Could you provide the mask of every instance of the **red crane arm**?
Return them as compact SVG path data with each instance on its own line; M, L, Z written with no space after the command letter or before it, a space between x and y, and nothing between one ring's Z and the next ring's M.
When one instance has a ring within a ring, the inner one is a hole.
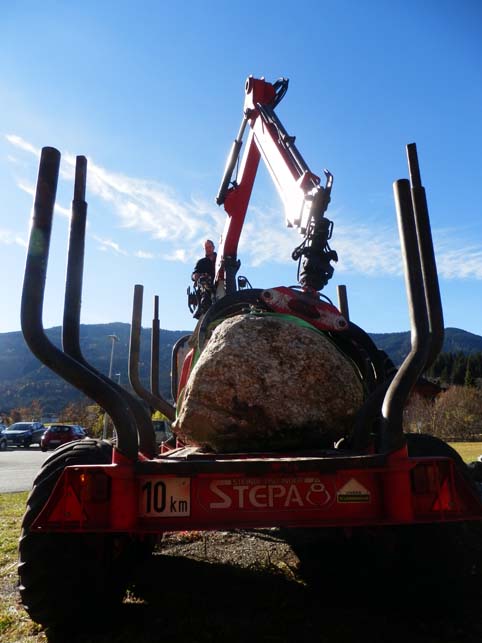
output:
M298 228L302 234L310 234L328 205L332 179L331 175L325 171L328 180L324 189L320 184L320 178L311 172L295 145L295 137L289 136L273 109L286 93L288 82L285 78L272 84L264 80L250 77L246 81L243 119L238 135L233 144L216 200L219 205L223 204L227 216L216 263L216 284L222 283L227 293L235 291L234 276L239 264L237 260L237 248L260 160L263 159L284 204L287 226ZM235 180L233 175L240 156L245 131L248 124L250 131Z

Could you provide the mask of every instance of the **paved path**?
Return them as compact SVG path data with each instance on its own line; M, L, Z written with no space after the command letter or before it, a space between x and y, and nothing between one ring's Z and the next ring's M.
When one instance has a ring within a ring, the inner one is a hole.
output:
M43 462L52 452L43 452L36 446L32 446L27 449L19 448L17 449L9 447L6 451L0 451L0 493L9 492L26 491L31 489L34 480Z

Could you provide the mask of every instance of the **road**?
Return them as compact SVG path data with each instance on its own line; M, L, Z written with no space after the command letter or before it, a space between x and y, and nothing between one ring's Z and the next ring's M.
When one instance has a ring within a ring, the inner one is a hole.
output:
M28 449L20 448L17 449L9 447L6 451L0 451L0 493L9 492L27 491L31 488L36 475L45 459L49 456L51 452L42 452L38 446L32 446Z

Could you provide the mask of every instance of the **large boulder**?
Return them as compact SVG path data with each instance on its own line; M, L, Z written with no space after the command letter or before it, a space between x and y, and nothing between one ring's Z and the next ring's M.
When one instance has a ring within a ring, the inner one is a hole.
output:
M312 327L287 317L269 315L245 314L229 318L220 323L215 329L191 372L173 429L185 443L205 447L216 452L228 452L281 451L330 446L344 435L353 423L354 415L362 403L364 395L362 382L352 362L325 336Z

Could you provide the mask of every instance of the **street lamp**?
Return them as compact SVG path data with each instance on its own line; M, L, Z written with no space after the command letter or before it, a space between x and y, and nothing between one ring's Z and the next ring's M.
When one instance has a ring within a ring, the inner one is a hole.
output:
M119 337L114 334L108 336L112 341L110 358L109 373L109 379L112 379L113 362L114 354L115 342L119 341ZM106 439L107 437L108 414L104 413L103 429L102 438Z

